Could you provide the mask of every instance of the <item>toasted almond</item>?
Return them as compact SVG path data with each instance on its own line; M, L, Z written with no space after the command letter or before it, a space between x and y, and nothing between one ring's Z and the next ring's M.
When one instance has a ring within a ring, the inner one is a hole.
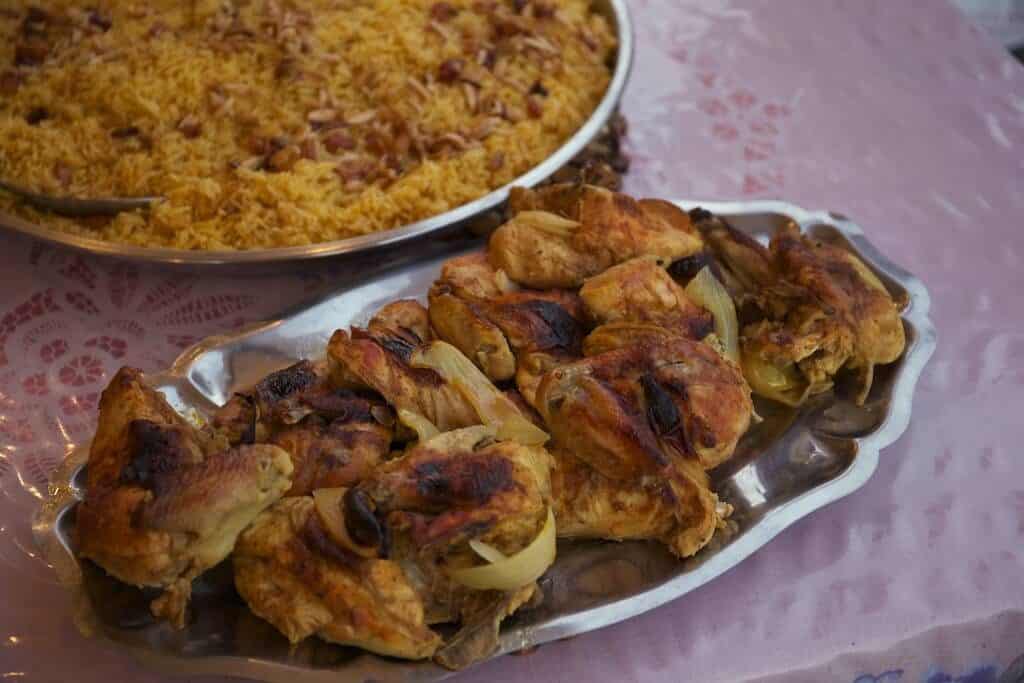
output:
M377 116L377 112L374 110L367 110L353 114L349 114L344 117L345 122L350 125L362 125L375 120Z
M458 58L450 58L443 61L438 68L438 79L443 83L449 83L455 81L461 74L465 65L465 60Z
M338 116L338 112L334 109L330 108L323 108L310 111L307 115L307 119L310 123L319 124L327 123L336 120Z
M471 112L475 114L478 109L478 100L476 88L472 85L468 83L463 83L463 93L466 100L467 106Z
M431 95L430 91L416 78L411 75L407 77L407 82L410 87L413 90L424 99L430 99Z
M541 36L527 36L522 39L522 43L537 50L548 54L557 55L559 50Z
M261 168L265 161L265 156L254 156L246 159L238 164L239 167L248 170L257 170Z
M455 37L450 30L441 25L438 21L431 19L428 23L428 27L442 37L446 41L454 43Z

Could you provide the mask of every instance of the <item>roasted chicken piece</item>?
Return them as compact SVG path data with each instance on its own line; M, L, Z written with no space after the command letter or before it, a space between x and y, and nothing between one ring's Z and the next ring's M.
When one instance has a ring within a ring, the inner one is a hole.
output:
M705 469L716 466L731 456L739 439L749 426L752 410L749 390L738 369L708 345L680 337L661 342L632 345L555 368L544 377L537 391L536 406L552 434L556 446L568 450L608 478L619 480L636 480L644 475L659 474L675 459L695 458Z
M432 369L414 367L409 363L417 347L404 338L382 330L371 331L353 327L350 334L342 330L335 331L328 345L328 355L334 365L332 375L338 383L356 389L369 389L379 394L398 411L407 411L424 417L441 431L479 424L478 416L473 406L459 390Z
M656 324L631 322L615 322L601 325L593 330L584 340L582 348L585 356L595 356L610 351L634 345L642 346L670 340L681 336L678 332Z
M383 335L403 340L413 347L435 339L428 313L422 304L414 300L407 299L393 302L382 307L371 319L367 326L368 331L372 334Z
M460 257L447 262L442 268L442 275L430 290L430 319L439 337L459 348L493 381L504 381L514 377L522 393L531 399L540 376L556 365L579 357L586 316L580 298L569 291L559 290L542 291L530 290L508 291L500 272L489 265L482 253L475 258Z
M272 430L282 426L294 424L318 410L332 411L345 410L346 395L340 397L342 405L338 407L331 406L338 398L328 382L328 368L326 363L303 360L292 365L269 374L261 380L249 391L237 393L214 414L212 422L213 427L228 438L231 443L251 443L265 441Z
M711 215L702 215L698 223L736 290L739 307L754 311L742 329L741 344L744 373L755 392L792 405L800 404L808 395L830 389L834 376L842 370L850 370L857 379L856 401L862 405L870 389L874 366L897 360L906 344L898 307L877 277L858 258L845 249L802 235L796 225L786 225L775 234L768 249Z
M89 454L85 499L77 509L76 536L79 556L90 559L119 580L133 585L164 588L164 594L152 603L153 614L169 619L176 627L182 627L194 577L228 557L240 532L265 508L281 497L289 487L292 468L288 454L274 445L248 445L229 447L225 440L197 430L177 414L156 391L145 385L140 371L122 367L101 396L98 427Z
M443 433L413 447L401 457L382 464L374 473L354 488L355 494L369 497L376 514L385 518L390 531L408 533L418 554L433 558L442 557L474 538L490 543L506 554L513 554L535 537L543 524L550 497L550 456L543 448L526 446L512 441L496 441L492 427L476 426Z
M701 340L714 330L714 321L710 313L691 301L656 257L639 257L612 267L586 281L580 290L580 295L591 317L599 323L615 323L626 322L656 325L689 339Z
M603 475L572 454L557 450L553 453L556 464L552 471L552 493L559 537L619 540L654 540L662 542L675 554L681 557L691 556L710 541L719 522L721 505L711 489L707 476L699 464L691 460L676 459L659 475L644 476L634 480L614 480Z
M233 443L265 442L279 446L289 453L294 470L291 487L286 495L303 495L317 488L354 485L388 454L393 434L394 414L382 401L362 397L350 390L333 388L329 382L326 362L301 361L262 379L251 391L235 394L214 416L213 427Z
M534 583L509 592L471 590L450 579L449 571L481 562L467 545L470 540L484 541L506 555L514 554L534 540L544 524L550 504L550 456L544 448L525 446L512 441L496 441L494 428L477 426L444 433L415 446L399 459L383 464L376 473L352 490L348 499L351 536L365 539L376 538L387 541L389 557L399 562L424 600L427 623L460 621L463 627L443 653L441 663L454 668L491 653L496 645L499 621L529 600L537 589ZM384 520L380 533L374 532L374 520Z
M322 526L311 497L288 497L263 512L241 536L233 555L236 588L253 612L273 625L294 644L313 634L331 642L358 647L384 655L413 659L431 657L442 642L440 637L426 626L421 598L397 563L387 559L362 557L337 544Z
M269 442L281 447L289 453L295 470L291 487L286 495L295 496L311 493L315 489L354 485L370 474L378 464L388 456L394 430L387 424L382 424L374 414L375 410L387 413L393 425L393 417L385 406L362 399L354 399L353 403L363 403L362 409L355 409L345 416L327 419L318 415L310 415L297 424L287 426L277 431L270 437Z
M447 260L442 266L440 275L432 290L441 289L458 297L473 300L486 300L502 296L519 290L519 286L513 282L504 271L492 265L485 251L467 254Z
M476 364L488 378L494 381L504 381L514 378L516 369L516 360L513 350L500 326L491 320L488 314L488 301L463 298L434 287L431 293L429 311L432 324L439 337L455 346Z
M585 280L620 262L642 255L656 256L670 262L701 250L702 242L685 213L668 203L641 201L601 188L586 185L556 184L537 190L514 188L510 196L513 218L495 231L491 237L488 252L490 262L517 283L538 289L579 287Z

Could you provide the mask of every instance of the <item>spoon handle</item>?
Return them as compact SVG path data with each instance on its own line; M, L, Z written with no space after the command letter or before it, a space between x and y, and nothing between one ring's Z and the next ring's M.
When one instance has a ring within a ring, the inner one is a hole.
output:
M33 207L62 215L74 217L81 217L99 215L114 215L121 212L147 208L161 197L106 198L94 199L82 199L71 197L57 197L32 192L0 180L0 188L15 195Z

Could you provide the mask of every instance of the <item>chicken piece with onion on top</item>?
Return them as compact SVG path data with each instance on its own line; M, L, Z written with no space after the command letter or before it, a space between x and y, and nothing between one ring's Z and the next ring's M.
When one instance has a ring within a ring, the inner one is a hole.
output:
M699 214L697 223L719 264L742 313L742 362L744 373L756 393L789 405L798 405L811 395L831 389L838 373L850 373L855 379L855 400L859 405L864 403L870 390L874 366L893 362L902 354L906 343L899 307L874 273L850 251L800 233L798 226L791 224L779 228L767 248L705 211Z

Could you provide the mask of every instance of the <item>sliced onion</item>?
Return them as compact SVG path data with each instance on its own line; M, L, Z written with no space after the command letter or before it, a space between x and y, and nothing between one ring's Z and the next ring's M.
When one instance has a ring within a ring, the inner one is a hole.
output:
M468 542L472 550L483 559L492 564L507 560L507 556L495 547L487 543L474 539Z
M399 421L404 425L416 432L419 441L423 442L439 434L439 429L429 420L424 416L416 412L405 409L398 409L397 414Z
M371 558L378 556L378 548L361 546L352 539L348 532L342 508L344 496L348 489L343 487L336 488L326 488L314 490L312 494L316 512L328 535L340 546L362 557Z
M419 349L412 355L411 364L415 367L425 367L433 369L458 390L471 403L481 422L497 429L497 438L503 440L514 440L525 445L539 445L548 441L549 435L526 418L512 401L493 385L480 369L455 347L445 342L436 341Z
M753 353L743 352L742 357L742 366L743 374L754 393L793 407L802 404L809 394L811 387L800 375L795 366L791 365L781 368L772 364Z
M514 222L521 223L559 237L570 237L581 224L577 221L565 218L551 212L536 210L520 211L513 219Z
M685 289L686 295L696 303L710 312L714 318L716 334L726 352L726 357L739 364L739 331L737 315L734 302L721 282L716 278L708 267L704 267L690 280Z
M544 526L535 539L527 546L520 551L510 556L506 556L487 544L471 541L471 546L480 556L490 562L485 565L453 570L449 573L453 580L469 588L479 590L514 590L532 583L542 576L555 560L556 554L556 526L553 513L549 507Z

